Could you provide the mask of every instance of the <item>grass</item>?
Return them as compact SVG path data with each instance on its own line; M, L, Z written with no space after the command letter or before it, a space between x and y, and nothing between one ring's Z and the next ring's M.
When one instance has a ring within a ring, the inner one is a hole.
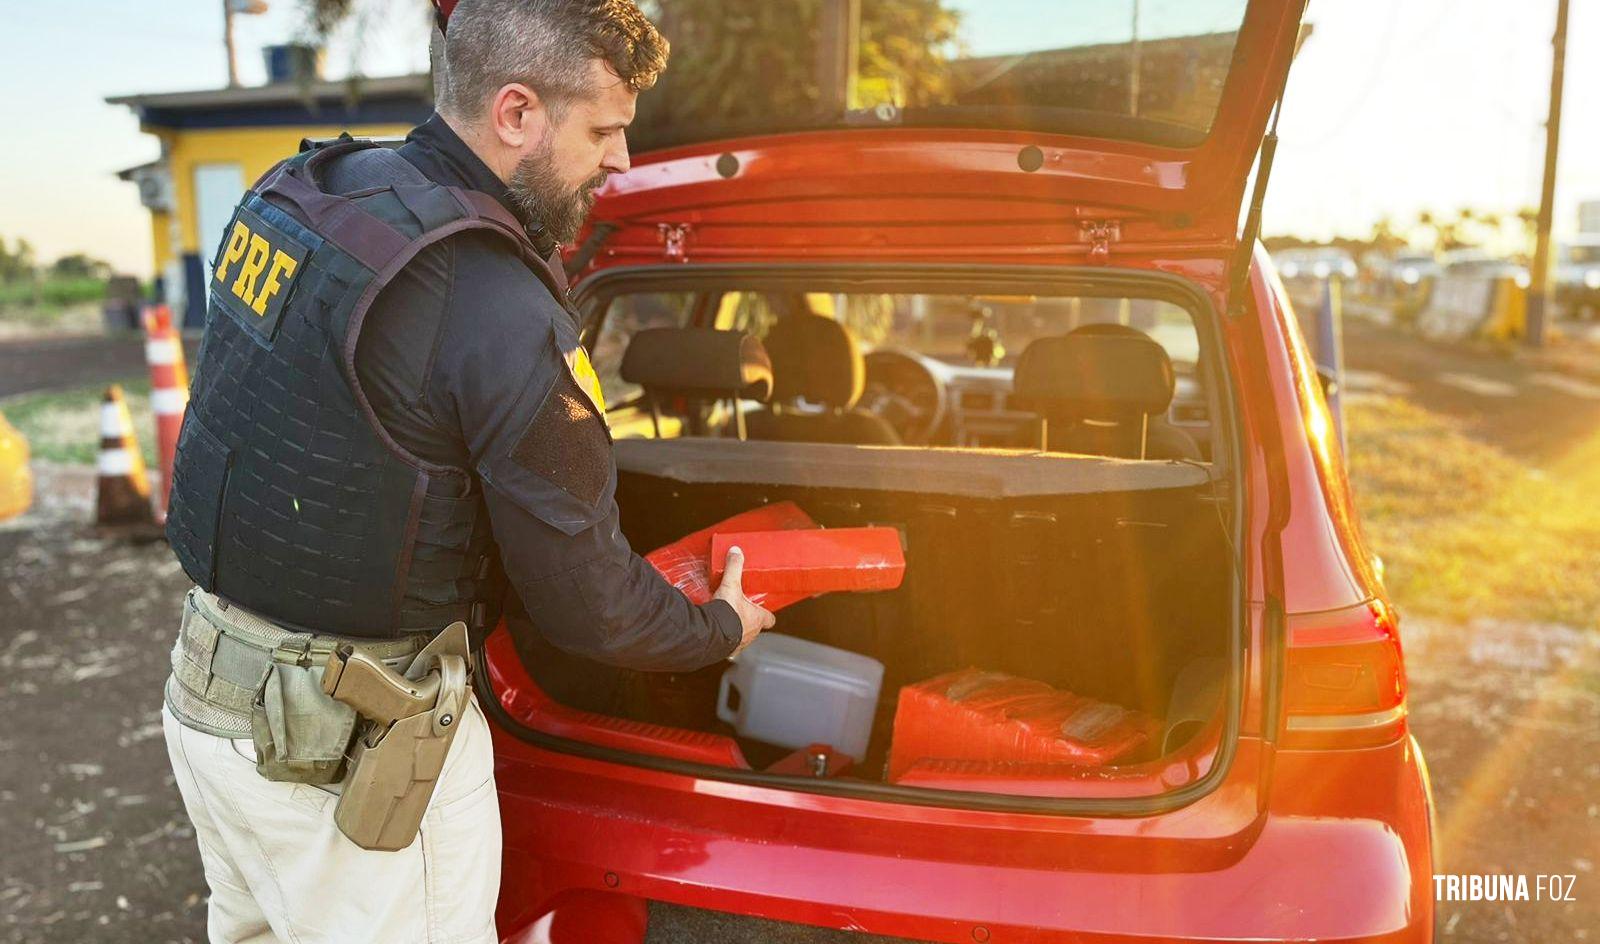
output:
M42 332L75 332L99 330L102 322L101 307L108 287L103 280L74 278L0 283L0 337L36 334Z
M1464 433L1458 423L1398 398L1371 396L1346 400L1351 476L1369 545L1386 563L1386 583L1398 605L1410 612L1456 621L1479 617L1560 622L1585 627L1600 627L1600 503L1593 498L1597 468L1592 465L1545 474Z
M98 453L100 430L100 407L105 385L95 385L45 392L22 394L0 400L0 411L28 439L32 455L42 461L94 464ZM134 430L148 467L155 468L155 428L149 400L150 385L147 377L134 377L120 379L133 420Z
M85 278L56 278L39 281L23 281L0 283L0 310L25 307L46 308L58 308L70 305L103 300L108 286L103 279Z

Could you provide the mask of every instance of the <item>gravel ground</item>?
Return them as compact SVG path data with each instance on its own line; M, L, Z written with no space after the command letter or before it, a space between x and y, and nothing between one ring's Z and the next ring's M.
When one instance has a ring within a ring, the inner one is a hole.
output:
M0 717L12 719L0 736L0 848L0 942L136 942L204 940L204 884L194 840L168 767L159 717L160 695L181 595L188 584L164 543L135 545L96 538L81 524L92 519L93 469L36 465L38 501L28 516L0 526Z

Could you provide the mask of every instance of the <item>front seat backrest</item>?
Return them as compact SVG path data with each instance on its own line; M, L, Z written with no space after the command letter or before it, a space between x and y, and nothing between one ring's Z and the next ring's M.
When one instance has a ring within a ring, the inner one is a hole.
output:
M742 400L768 401L774 385L773 365L760 339L738 332L699 328L652 328L639 331L631 338L620 365L620 378L643 388L650 403L658 437L660 433L660 399L674 395L699 400L731 399L740 439L745 435Z
M841 322L813 314L796 314L778 319L769 330L764 341L773 364L773 409L749 416L752 438L792 441L867 444L899 444L899 437L885 419L856 408L865 386L865 362L856 339ZM801 400L821 410L797 408Z
M1125 458L1201 458L1198 446L1185 434L1165 424L1164 415L1172 399L1176 380L1170 359L1161 345L1139 330L1116 324L1086 325L1065 335L1037 339L1024 350L1015 367L1013 403L1035 411L1041 418L1041 446L1047 450L1093 454Z

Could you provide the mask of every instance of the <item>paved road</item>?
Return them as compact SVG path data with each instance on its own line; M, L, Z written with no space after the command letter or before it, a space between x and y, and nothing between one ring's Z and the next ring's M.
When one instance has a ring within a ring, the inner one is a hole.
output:
M0 342L0 397L26 392L57 389L100 383L130 375L137 375L146 370L142 336L130 335L113 336L92 335L11 340ZM198 346L198 339L186 339L186 347L191 364Z

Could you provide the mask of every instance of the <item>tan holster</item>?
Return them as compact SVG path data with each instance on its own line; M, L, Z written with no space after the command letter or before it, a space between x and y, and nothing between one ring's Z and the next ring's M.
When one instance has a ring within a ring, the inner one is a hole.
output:
M321 678L324 693L355 710L362 720L335 811L335 823L348 838L365 849L392 851L406 848L415 838L470 696L469 642L465 624L458 620L424 646L403 674L358 649L343 645L328 657Z

